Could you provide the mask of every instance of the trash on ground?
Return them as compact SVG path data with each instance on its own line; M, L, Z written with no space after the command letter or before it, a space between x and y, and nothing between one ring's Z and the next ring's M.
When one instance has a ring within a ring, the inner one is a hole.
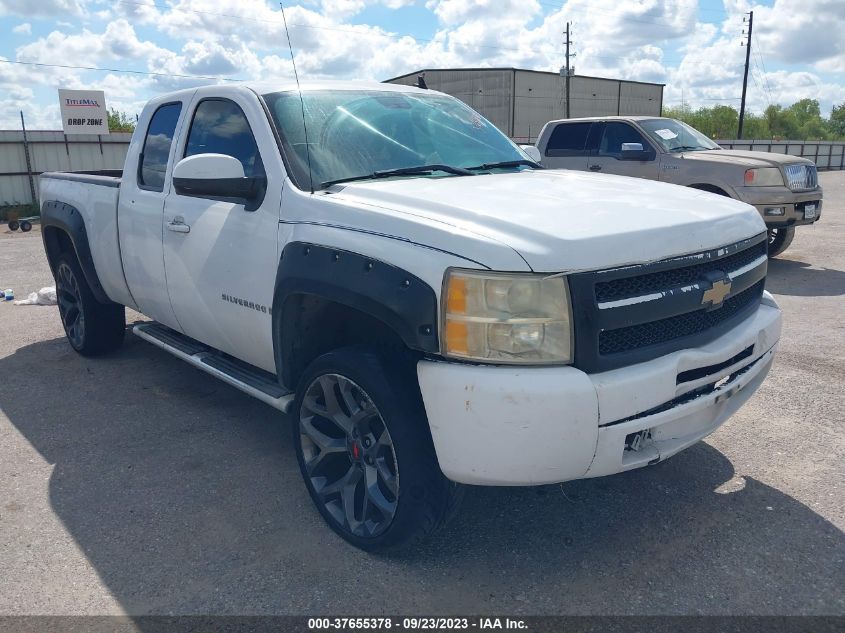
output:
M3 293L3 297L6 301L10 301L14 299L14 294L12 289L6 289Z
M14 305L57 305L56 288L54 287L43 287L37 292L30 293L26 299L19 300L14 302Z

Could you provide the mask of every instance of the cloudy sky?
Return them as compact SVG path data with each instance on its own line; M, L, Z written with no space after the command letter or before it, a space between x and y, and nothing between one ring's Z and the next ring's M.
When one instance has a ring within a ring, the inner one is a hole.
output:
M556 71L564 63L562 33L568 20L572 22L576 73L666 83L665 105L677 105L683 100L692 105L739 104L745 50L741 47L744 13L754 9L753 63L749 84L749 106L758 112L771 103L787 104L804 97L818 98L826 115L833 104L845 103L845 0L774 0L758 3L735 0L288 0L284 5L301 78L385 79L424 67L510 66ZM134 115L150 96L177 88L225 80L290 78L291 68L279 3L262 0L0 0L0 129L18 129L20 109L32 129L60 129L57 87L105 89L108 105Z

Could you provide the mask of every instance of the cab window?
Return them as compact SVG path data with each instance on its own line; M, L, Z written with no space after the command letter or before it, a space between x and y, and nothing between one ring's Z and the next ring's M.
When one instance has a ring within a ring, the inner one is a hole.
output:
M244 114L240 107L232 101L220 99L208 99L201 102L196 108L188 136L184 157L206 153L212 153L228 155L238 159L243 166L245 177L252 177L264 175L264 170L255 138Z
M641 133L631 126L626 123L610 121L606 123L599 147L598 155L619 158L621 157L623 143L638 143L642 144L644 150L652 148Z
M590 122L581 122L579 123L566 123L557 125L550 136L545 152L546 156L553 157L566 157L581 156L585 155L586 142L592 123Z
M181 110L181 103L172 103L160 106L152 116L145 138L139 163L138 178L138 184L140 188L159 192L163 191L165 176L174 135Z

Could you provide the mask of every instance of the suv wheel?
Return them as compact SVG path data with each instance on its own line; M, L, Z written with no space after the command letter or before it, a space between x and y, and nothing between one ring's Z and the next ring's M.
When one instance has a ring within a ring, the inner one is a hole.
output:
M790 245L794 239L795 227L783 227L781 228L772 228L768 230L768 257L773 258L783 253Z
M57 299L60 317L68 340L75 351L86 356L93 356L113 351L121 345L125 331L125 307L116 303L104 304L97 301L90 289L75 257L71 254L64 253L57 261L55 274Z
M413 374L389 365L367 348L349 348L325 354L313 362L302 376L293 409L296 419L293 430L298 462L309 493L322 516L333 530L355 546L368 551L383 551L397 549L415 542L439 528L453 512L459 497L459 487L445 478L439 468L418 389L409 387Z

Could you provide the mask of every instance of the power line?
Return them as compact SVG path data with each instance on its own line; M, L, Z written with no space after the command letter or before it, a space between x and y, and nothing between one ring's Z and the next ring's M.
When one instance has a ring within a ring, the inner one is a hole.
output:
M198 79L233 82L246 81L238 78L170 73L76 65L53 64L37 62L30 62L15 60L0 60L3 63L24 65L48 68L58 68L121 73L140 75L189 79ZM116 3L165 9L175 13L179 11L261 23L266 23L283 25L283 21L252 18L239 15L185 8L159 4L155 2L144 2L129 0L116 0ZM290 26L307 29L342 32L365 35L362 31L357 29L320 26L305 24L290 23ZM426 43L435 42L434 38L420 38L415 36L380 32L380 36L395 39L409 38L417 42ZM514 52L521 51L522 49L476 44L475 48L482 48ZM667 58L659 60L659 63L678 61L695 62L710 61L705 59L681 58ZM625 60L628 56L592 55L594 59L611 60ZM549 6L563 7L540 2ZM660 24L656 22L648 22L654 24Z
M234 82L241 82L246 80L220 77L155 72L126 69L103 68L99 67L75 65L68 65L0 59L0 63L42 67L85 70L107 72L123 73L166 77L214 80Z
M768 72L765 65L764 59L759 47L759 43L755 37L754 41L756 45L755 52L762 66L763 70L763 77L769 98L769 103L771 106L774 100L772 97L771 89L768 78Z

